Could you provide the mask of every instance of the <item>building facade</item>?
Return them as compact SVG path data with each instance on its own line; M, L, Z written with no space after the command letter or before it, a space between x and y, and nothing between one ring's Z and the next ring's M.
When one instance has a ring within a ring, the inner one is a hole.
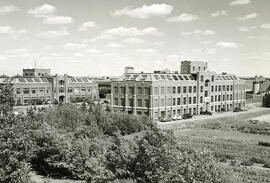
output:
M199 61L185 61L181 63L181 73L169 73L160 71L152 73L126 73L117 81L113 81L111 85L111 108L115 110L122 110L134 114L145 114L155 120L164 117L187 114L187 113L195 115L200 114L201 111L212 111L212 112L232 110L237 107L244 108L246 103L245 94L245 82L234 75L225 73L219 74L207 70L207 63Z
M9 82L13 86L14 98L17 105L26 105L34 103L38 101L42 103L65 102L69 102L76 101L89 98L95 100L99 98L98 93L98 84L87 77L73 77L66 74L61 76L62 75L53 75L55 76L48 75L44 75L40 74L40 76L29 72L30 69L24 69L24 76L4 77L0 78L0 87ZM25 70L27 73L26 75Z

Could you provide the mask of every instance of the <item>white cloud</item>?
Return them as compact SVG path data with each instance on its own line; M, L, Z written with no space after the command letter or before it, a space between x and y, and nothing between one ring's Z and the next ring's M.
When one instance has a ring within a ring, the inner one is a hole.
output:
M270 29L270 23L265 23L260 26L265 29Z
M11 4L12 5L2 6L0 8L0 14L6 14L11 13L16 11L20 11L20 8L17 7Z
M39 7L37 7L33 9L28 10L28 14L30 14L36 17L40 17L42 18L47 17L52 15L56 12L56 8L53 6L49 4L44 4L46 5L43 5Z
M205 35L206 36L211 35L215 35L215 31L213 30L203 30L205 31L201 30L194 30L196 31L186 32L182 32L181 34L185 36L192 35L198 35L196 36L201 35Z
M102 35L98 36L94 38L91 39L91 41L105 40L111 40L115 39L115 37L111 35Z
M41 37L56 38L69 35L70 33L65 29L60 29L58 30L52 30L39 33L39 34Z
M249 0L235 0L231 2L230 1L230 5L234 6L239 5L245 5L251 3L251 1Z
M223 16L227 16L228 15L226 11L224 10L218 10L210 15L212 16L210 17L216 17Z
M135 52L140 53L155 53L156 51L156 50L151 48L145 49L139 48L135 50Z
M213 40L204 40L199 42L202 44L212 44L213 42Z
M108 44L107 47L114 48L119 48L123 47L123 45L112 42Z
M173 8L171 5L163 4L153 4L148 6L144 4L142 7L140 7L132 9L130 7L126 7L120 10L117 10L111 13L114 16L120 16L124 15L129 16L135 18L145 19L156 16L163 16L168 15L172 12Z
M243 21L256 18L257 17L257 13L253 13L243 16L235 18L240 21Z
M128 38L123 41L130 44L138 44L146 42L144 40L139 38L131 37L132 38Z
M102 51L92 48L90 49L85 50L85 52L95 54L100 53Z
M181 15L173 17L168 18L167 21L168 22L188 22L193 21L199 19L198 15L183 13Z
M88 22L84 22L79 28L78 31L83 32L81 31L86 31L90 28L96 27L96 23L92 21L86 21Z
M85 48L89 45L82 43L67 43L63 46L66 48L71 49L80 49Z
M51 17L48 17L43 20L44 23L47 24L69 24L73 23L73 21L72 17L64 16L55 16Z
M193 52L201 54L206 54L211 55L215 54L217 49L215 48L204 48L202 49L192 49Z
M260 35L258 36L250 36L247 38L252 39L266 40L270 40L270 36L266 35Z
M255 26L249 26L251 27L244 26L240 26L238 29L238 31L243 32L247 32L253 29L255 29Z
M234 42L226 42L222 41L217 43L216 42L216 46L226 48L236 48L241 46L241 45Z
M103 31L103 34L107 35L124 36L142 36L146 35L161 36L165 34L161 32L160 32L154 27L148 27L144 29L139 29L135 27L132 27L128 28L120 26L121 27L109 29Z
M16 30L12 27L8 26L0 26L0 34L7 34L11 36L11 37L15 39L19 39L21 36L22 35L27 33L28 32L24 29Z

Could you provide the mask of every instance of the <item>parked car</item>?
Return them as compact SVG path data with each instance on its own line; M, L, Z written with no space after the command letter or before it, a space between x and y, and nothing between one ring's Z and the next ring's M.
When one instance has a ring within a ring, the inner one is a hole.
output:
M180 120L183 118L180 116L175 115L175 116L172 117L172 119L173 121Z
M192 118L192 115L190 114L185 114L181 117L184 119L188 119Z
M214 114L210 111L201 111L200 114L203 115L211 115Z
M244 110L242 109L238 107L237 107L232 111L235 112L242 112Z
M160 117L160 122L167 122L173 120L170 118L162 117L161 119Z

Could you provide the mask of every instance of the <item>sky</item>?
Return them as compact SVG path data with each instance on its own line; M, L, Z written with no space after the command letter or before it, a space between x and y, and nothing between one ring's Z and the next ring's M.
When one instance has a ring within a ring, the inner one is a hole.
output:
M103 75L118 76L123 74L125 66L133 66L137 72L150 72L167 69L174 71L179 71L181 60L208 61L209 70L219 73L224 72L236 74L242 76L252 76L257 75L270 76L270 0L264 0L152 0L37 0L0 0L0 73L9 75L22 74L22 68L33 68L36 59L36 68L51 68L53 74L67 74L77 76L99 76Z

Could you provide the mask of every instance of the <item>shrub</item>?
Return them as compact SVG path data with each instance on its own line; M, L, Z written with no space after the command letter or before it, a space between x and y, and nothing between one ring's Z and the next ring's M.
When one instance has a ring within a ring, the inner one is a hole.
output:
M260 141L259 140L258 145L263 146L270 147L270 142L264 142Z
M245 161L241 163L241 165L248 166L252 166L254 163L250 161Z

